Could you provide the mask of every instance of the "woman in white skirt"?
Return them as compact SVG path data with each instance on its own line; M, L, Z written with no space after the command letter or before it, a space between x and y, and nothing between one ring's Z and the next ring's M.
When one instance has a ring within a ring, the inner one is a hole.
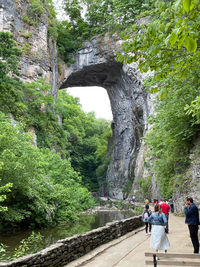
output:
M167 220L165 214L161 212L160 205L155 205L154 210L154 211L150 217L148 218L148 222L153 225L151 232L151 234L150 247L153 248L158 252L158 250L165 250L166 253L167 251L167 250L170 246L169 241L165 232L165 226L167 222Z

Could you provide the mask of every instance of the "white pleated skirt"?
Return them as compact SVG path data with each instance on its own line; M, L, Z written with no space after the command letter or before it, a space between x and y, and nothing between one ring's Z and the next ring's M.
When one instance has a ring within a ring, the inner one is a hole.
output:
M158 250L167 250L170 246L170 244L167 236L165 232L165 227L160 225L153 225L151 232L150 247L155 249Z

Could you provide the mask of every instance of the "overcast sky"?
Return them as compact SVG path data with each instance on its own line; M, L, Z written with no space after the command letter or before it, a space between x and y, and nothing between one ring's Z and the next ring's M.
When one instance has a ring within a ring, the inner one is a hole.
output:
M105 89L100 87L73 87L71 88L67 88L67 92L71 95L75 97L79 97L80 101L83 111L87 113L91 111L94 111L97 118L104 118L108 120L112 120L112 115L109 98Z
M61 0L53 0L55 10L57 14L57 19L60 20L66 19L65 13L63 9L64 5L63 6L63 1Z

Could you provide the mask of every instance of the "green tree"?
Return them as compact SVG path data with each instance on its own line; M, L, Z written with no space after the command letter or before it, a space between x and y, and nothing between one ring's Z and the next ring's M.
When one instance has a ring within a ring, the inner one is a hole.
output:
M0 64L0 79L1 79L5 78L8 74L13 75L17 75L19 74L17 66L20 58L21 52L19 48L17 47L16 43L13 39L13 35L11 33L7 32L0 32L0 55L1 59Z
M2 162L0 171L1 187L9 183L13 183L12 191L8 193L4 202L8 209L3 215L0 220L1 226L5 226L27 225L43 226L49 224L65 220L74 220L76 213L87 208L92 206L93 202L89 192L81 186L81 179L78 174L72 167L69 160L62 160L59 154L56 154L48 149L41 149L35 148L32 144L32 139L29 134L25 134L23 128L14 126L10 123L4 114L0 115L0 125L1 129L0 138L0 162Z
M173 193L173 189L177 182L181 185L184 180L184 174L182 178L177 180L178 174L183 174L185 170L190 163L189 154L190 150L192 147L192 142L193 138L198 131L198 125L195 124L195 118L185 113L185 107L198 95L200 86L199 81L199 77L200 73L197 71L184 79L181 79L172 75L162 80L160 84L160 95L164 91L168 90L168 94L160 100L156 107L156 115L148 120L152 125L150 132L146 135L145 139L149 149L148 152L149 157L153 160L153 169L160 184L163 195L168 196Z
M70 54L76 51L82 45L83 41L88 40L95 35L100 34L104 35L107 31L111 34L118 32L118 33L124 30L128 27L134 22L141 12L151 9L152 4L153 0L106 0L102 1L98 0L90 1L92 0L64 0L66 13L69 17L69 21L64 21L58 24L58 30L58 42L57 40L60 55L67 63L71 63Z
M12 183L7 183L6 185L2 186L0 186L0 202L6 201L5 200L7 196L6 195L7 192L10 192L11 189L10 188L12 187ZM3 206L0 205L0 212L5 211L3 212L7 211L7 207ZM0 162L0 169L2 168L3 162Z
M194 70L199 63L200 57L199 49L197 46L197 41L199 37L199 31L200 23L198 14L199 2L198 0L180 0L176 1L155 1L155 12L151 22L148 24L134 25L131 30L132 34L125 37L130 40L123 43L123 48L124 54L119 55L119 60L124 60L129 63L138 60L140 69L145 72L149 69L156 71L155 75L155 79L161 79L171 73L177 76L184 77Z

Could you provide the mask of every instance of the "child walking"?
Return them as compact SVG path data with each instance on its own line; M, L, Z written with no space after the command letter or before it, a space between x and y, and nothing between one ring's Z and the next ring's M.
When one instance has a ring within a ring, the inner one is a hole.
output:
M152 213L150 209L149 210L149 206L150 205L146 204L142 214L142 217L145 224L145 227L146 235L151 234L151 225L148 221L148 220Z

